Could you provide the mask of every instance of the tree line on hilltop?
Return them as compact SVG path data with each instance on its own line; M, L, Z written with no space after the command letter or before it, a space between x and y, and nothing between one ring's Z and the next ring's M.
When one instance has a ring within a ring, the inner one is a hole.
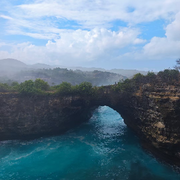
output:
M83 82L78 85L73 85L70 83L66 82L62 82L62 83L58 85L50 86L48 83L41 79L36 79L35 81L31 80L27 80L27 81L21 83L15 82L11 82L10 84L6 83L0 83L0 92L18 92L18 93L23 95L36 94L41 94L50 93L52 92L61 95L74 95L72 94L78 95L76 94L83 95L89 95L93 94L98 90L103 89L103 85L102 87L97 87L92 85L92 83L88 82ZM158 74L156 74L152 72L148 72L148 74L147 75L143 75L139 73L137 74L131 79L122 80L117 83L114 85L110 86L113 91L116 92L124 91L125 92L132 92L136 90L141 86L144 84L150 84L152 88L158 85L160 86L164 84L169 85L174 85L178 86L180 83L180 73L178 70L174 69L166 69L166 70L158 72Z
M54 85L58 85L63 82L67 82L72 84L73 85L77 85L83 82L91 82L93 86L106 85L108 85L113 84L121 79L123 79L127 78L119 74L107 72L104 72L96 70L95 71L87 72L82 71L78 70L71 70L60 68L55 68L53 69L48 69L28 70L22 71L18 73L17 73L10 77L3 76L3 79L1 76L1 82L5 82L4 83L8 81L8 79L11 79L20 83L25 81L28 80L34 80L34 81L39 78L44 80L44 81L48 82L48 84L52 86Z

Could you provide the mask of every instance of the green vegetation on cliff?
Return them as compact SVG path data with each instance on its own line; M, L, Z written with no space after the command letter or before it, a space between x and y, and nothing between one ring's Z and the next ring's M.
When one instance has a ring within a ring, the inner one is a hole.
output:
M10 83L0 83L0 92L9 92L18 91L19 83L17 82L12 82Z
M19 84L18 82L12 82L8 84L9 83L0 83L0 92L19 92L21 94L39 94L44 92L50 90L50 87L47 82L44 81L40 79L36 79L35 81L29 80Z
M91 83L89 82L82 82L81 84L77 85L74 86L67 82L63 82L59 85L50 87L47 82L46 82L41 79L37 79L34 81L32 80L28 80L22 83L12 82L12 83L8 85L7 83L0 83L0 92L17 92L23 95L31 95L35 94L35 95L39 94L49 93L51 92L61 96L70 95L91 95L94 91L94 89Z
M132 79L127 79L124 81L119 82L114 86L111 87L116 91L120 91L133 92L137 90L142 86L145 84L149 84L150 89L151 88L153 88L156 86L162 86L166 84L167 85L176 85L176 86L180 85L180 75L179 71L174 69L170 70L171 69L165 69L164 71L160 71L157 75L152 72L147 72L149 73L145 76L139 73L135 75L134 76Z
M91 83L87 82L84 82L78 85L76 85L74 86L69 83L65 82L64 82L59 85L55 87L56 92L55 90L55 92L60 95L92 95L94 91L94 89Z
M45 91L47 91L51 88L50 87L47 82L44 81L40 79L36 79L34 82L31 80L26 81L20 84L18 90L20 94L25 94L23 95L32 94L41 94Z
M180 84L180 74L178 70L173 69L171 70L167 69L163 71L160 71L157 75L152 72L150 72L145 76L139 73L135 75L132 79L128 79L120 81L116 84L109 86L104 86L98 87L94 86L89 82L83 82L77 85L72 85L71 83L67 82L62 82L61 84L52 86L50 87L48 83L41 79L36 79L35 81L31 80L28 80L24 82L19 84L16 82L11 82L10 84L4 83L0 83L0 92L18 92L23 95L41 94L48 93L54 93L61 96L72 95L92 95L101 93L106 92L107 88L107 87L112 90L116 92L123 92L132 93L140 89L140 87L144 86L146 84L149 88L153 89L154 87L161 86L166 85L164 84L170 85L174 85L179 86Z

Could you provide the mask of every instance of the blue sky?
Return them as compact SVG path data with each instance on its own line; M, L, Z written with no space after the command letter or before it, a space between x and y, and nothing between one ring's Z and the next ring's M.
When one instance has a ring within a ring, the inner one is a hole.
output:
M117 68L131 69L152 70L156 71L166 68L172 68L175 64L176 59L180 58L180 0L149 0L145 1L139 0L91 0L93 1L85 0L22 0L1 0L0 5L0 59L7 58L14 58L22 61L28 64L39 63L44 63L52 65L71 66L99 67L108 69Z

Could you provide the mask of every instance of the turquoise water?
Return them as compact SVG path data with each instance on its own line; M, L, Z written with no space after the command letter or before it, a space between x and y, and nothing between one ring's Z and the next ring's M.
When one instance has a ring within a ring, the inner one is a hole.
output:
M144 151L140 146L138 138L127 128L119 114L115 111L108 107L104 106L98 108L94 113L93 117L87 122L63 135L54 137L42 138L31 141L8 141L0 142L0 180L97 180L175 180L180 180L180 174L174 171L172 167L167 165L162 164L159 162L152 156Z

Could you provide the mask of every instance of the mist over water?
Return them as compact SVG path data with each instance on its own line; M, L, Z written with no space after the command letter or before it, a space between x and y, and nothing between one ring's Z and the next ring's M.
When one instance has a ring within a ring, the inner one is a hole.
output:
M156 159L141 148L138 138L129 130L118 113L107 106L97 108L92 118L87 122L76 128L64 134L64 135L39 139L31 141L6 141L0 142L0 180L79 180L96 180L94 179L102 180L140 180L176 180L180 179L180 174L174 171L171 166L160 163Z

